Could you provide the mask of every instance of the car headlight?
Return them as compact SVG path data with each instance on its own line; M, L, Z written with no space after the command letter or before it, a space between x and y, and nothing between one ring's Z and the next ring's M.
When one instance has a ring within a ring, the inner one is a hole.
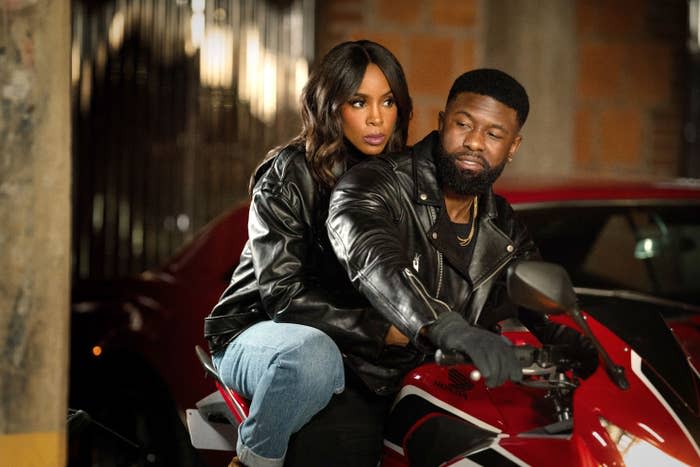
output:
M601 417L600 422L605 429L611 439L615 444L627 467L648 466L681 467L689 467L688 465L674 458L650 443L633 435L605 419Z

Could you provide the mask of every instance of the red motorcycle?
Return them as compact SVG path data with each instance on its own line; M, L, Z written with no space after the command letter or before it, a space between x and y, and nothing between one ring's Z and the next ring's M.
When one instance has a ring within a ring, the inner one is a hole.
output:
M393 405L386 428L381 467L434 466L551 466L563 464L581 466L700 466L700 379L698 371L661 318L643 310L636 318L643 326L623 322L618 316L598 310L595 317L578 309L576 296L566 272L558 265L527 261L512 266L508 275L508 292L514 302L531 309L552 315L553 319L578 329L592 339L600 355L600 363L593 375L581 381L571 369L576 366L572 359L555 347L543 346L523 328L505 328L504 333L517 347L524 365L522 382L487 388L474 367L455 356L436 355L436 363L423 364L407 375ZM198 354L208 374L215 378L218 391L199 402L197 409L188 410L188 424L194 447L206 449L235 449L235 427L247 416L247 402L221 382L206 352L198 348Z

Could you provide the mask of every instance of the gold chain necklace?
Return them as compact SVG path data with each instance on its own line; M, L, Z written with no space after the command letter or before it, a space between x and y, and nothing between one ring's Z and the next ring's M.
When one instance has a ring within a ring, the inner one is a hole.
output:
M478 198L475 194L472 204L470 207L471 213L471 224L469 233L466 238L456 235L459 246L464 247L468 246L472 240L475 232L476 219L478 212Z

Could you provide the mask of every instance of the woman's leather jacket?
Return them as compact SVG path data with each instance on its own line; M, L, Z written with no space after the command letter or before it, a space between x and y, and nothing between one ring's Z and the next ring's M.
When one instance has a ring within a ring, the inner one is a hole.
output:
M290 146L285 148L256 172L257 181L253 190L249 216L249 239L243 250L240 262L233 274L230 284L211 313L205 320L205 334L212 353L222 349L241 332L256 322L267 319L313 326L327 333L336 343L344 354L365 360L377 360L384 349L384 339L389 327L388 321L370 307L367 301L353 288L332 251L325 228L329 194L321 189L312 176L306 162L303 147Z

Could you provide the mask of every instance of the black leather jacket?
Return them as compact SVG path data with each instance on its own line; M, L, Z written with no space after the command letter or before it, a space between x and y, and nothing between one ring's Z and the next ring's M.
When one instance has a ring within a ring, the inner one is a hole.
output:
M326 332L336 343L344 354L363 360L377 360L384 351L384 339L389 327L388 321L371 308L366 300L353 288L332 251L324 225L327 214L329 193L323 191L313 178L305 160L303 147L285 147L276 157L258 170L249 213L249 239L243 250L240 262L219 302L205 321L205 334L212 353L222 349L246 328L259 321L270 319L313 326Z
M454 237L443 239L439 221L445 210L443 194L437 181L433 155L440 136L433 132L405 153L378 157L355 167L341 178L332 193L327 226L335 252L355 286L369 299L370 303L412 340L413 346L427 352L432 350L419 331L446 311L457 311L471 323L486 328L492 328L502 319L519 317L533 332L547 321L543 316L523 311L524 315L508 300L505 282L507 266L518 259L539 257L539 253L524 226L516 218L510 205L501 197L492 193L479 197L478 222L471 260L465 261L451 261L447 242L455 242Z
M313 179L304 158L303 148L288 147L258 171L249 214L249 238L229 286L205 322L205 334L212 352L219 351L250 325L265 319L311 325L326 332L338 345L348 366L376 393L387 394L396 390L403 375L422 361L429 349L416 337L419 329L447 309L459 310L472 321L488 327L515 313L506 298L504 275L507 264L519 257L537 254L533 244L505 201L493 195L484 198L474 254L468 271L475 287L448 264L433 244L431 237L437 216L442 208L442 194L436 184L429 137L414 147L414 153L377 158L357 166L342 177L334 196L334 208L328 222L336 249L356 286L370 298L370 302L354 288L333 252L324 223L328 215L328 196ZM390 322L396 322L405 335L414 337L414 343L404 347L383 344Z

